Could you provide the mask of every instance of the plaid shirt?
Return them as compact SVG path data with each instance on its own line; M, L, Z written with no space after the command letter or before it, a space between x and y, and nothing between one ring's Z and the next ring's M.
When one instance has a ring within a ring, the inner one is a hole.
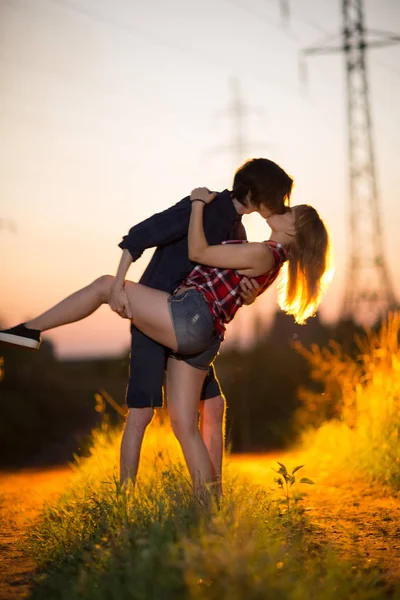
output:
M204 297L214 318L216 331L220 339L224 339L225 324L231 321L239 308L244 303L240 295L240 281L246 276L239 274L237 270L216 268L197 265L179 287L195 287ZM269 271L254 278L260 285L258 296L265 291L275 280L283 263L287 258L287 253L281 244L270 240L265 242L271 249L274 257L274 267ZM248 243L241 240L234 240L221 243Z

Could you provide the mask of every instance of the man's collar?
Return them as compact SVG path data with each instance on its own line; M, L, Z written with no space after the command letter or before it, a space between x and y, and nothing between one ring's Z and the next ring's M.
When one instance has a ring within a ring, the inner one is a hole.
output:
M226 189L218 194L220 200L227 212L227 214L229 210L229 215L233 221L239 221L242 219L242 215L238 213L233 203L232 196L231 192L227 189Z

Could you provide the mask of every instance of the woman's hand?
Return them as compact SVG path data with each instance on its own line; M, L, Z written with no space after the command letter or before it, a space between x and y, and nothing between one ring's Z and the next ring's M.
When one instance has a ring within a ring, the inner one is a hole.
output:
M130 306L128 297L124 289L123 285L119 284L112 284L110 296L109 305L112 310L118 313L118 315L124 318L132 319L132 314Z
M190 199L191 201L196 200L196 199L201 200L206 204L208 204L212 202L217 195L217 193L211 193L207 188L203 187L199 188L195 188L191 193Z

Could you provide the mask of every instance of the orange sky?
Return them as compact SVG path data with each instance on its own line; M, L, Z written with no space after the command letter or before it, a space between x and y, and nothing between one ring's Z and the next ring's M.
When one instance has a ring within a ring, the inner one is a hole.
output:
M347 243L347 146L343 57L335 56L314 58L309 63L309 91L301 93L298 82L298 50L320 40L324 32L340 31L340 2L301 0L296 2L289 29L282 29L274 3L208 0L195 4L180 0L125 3L119 0L110 6L106 1L20 0L0 5L0 196L1 318L8 326L27 319L103 273L115 273L120 254L117 243L134 223L173 204L201 184L217 190L229 187L238 164L250 156L267 156L280 163L295 179L293 202L314 204L332 231L337 267L336 277L322 308L324 318L331 320L338 316L342 296ZM398 296L400 238L396 227L400 219L398 158L399 152L400 91L399 46L371 53L369 63L374 129L386 253ZM129 344L128 324L105 307L85 322L50 333L60 355L114 354ZM244 134L246 146L241 155L231 149L236 130L228 106L232 101L230 83L232 76L239 80L242 99L248 106L258 108L246 118ZM374 28L400 31L400 5L394 0L366 1L368 24ZM237 331L250 331L251 311L259 310L267 319L274 307L273 292L238 317ZM269 231L256 215L245 220L250 239L266 239ZM133 280L139 276L149 257L149 252L128 274ZM14 223L17 231L13 232L7 223Z

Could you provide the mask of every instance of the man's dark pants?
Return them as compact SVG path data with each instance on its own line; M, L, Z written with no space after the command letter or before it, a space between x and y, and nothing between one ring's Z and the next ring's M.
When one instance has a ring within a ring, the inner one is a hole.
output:
M129 382L127 387L126 400L128 408L144 408L151 407L155 408L163 406L163 394L165 373L169 350L145 335L132 325L131 330L132 341L131 346ZM221 395L221 389L213 366L211 366L204 383L201 401Z

